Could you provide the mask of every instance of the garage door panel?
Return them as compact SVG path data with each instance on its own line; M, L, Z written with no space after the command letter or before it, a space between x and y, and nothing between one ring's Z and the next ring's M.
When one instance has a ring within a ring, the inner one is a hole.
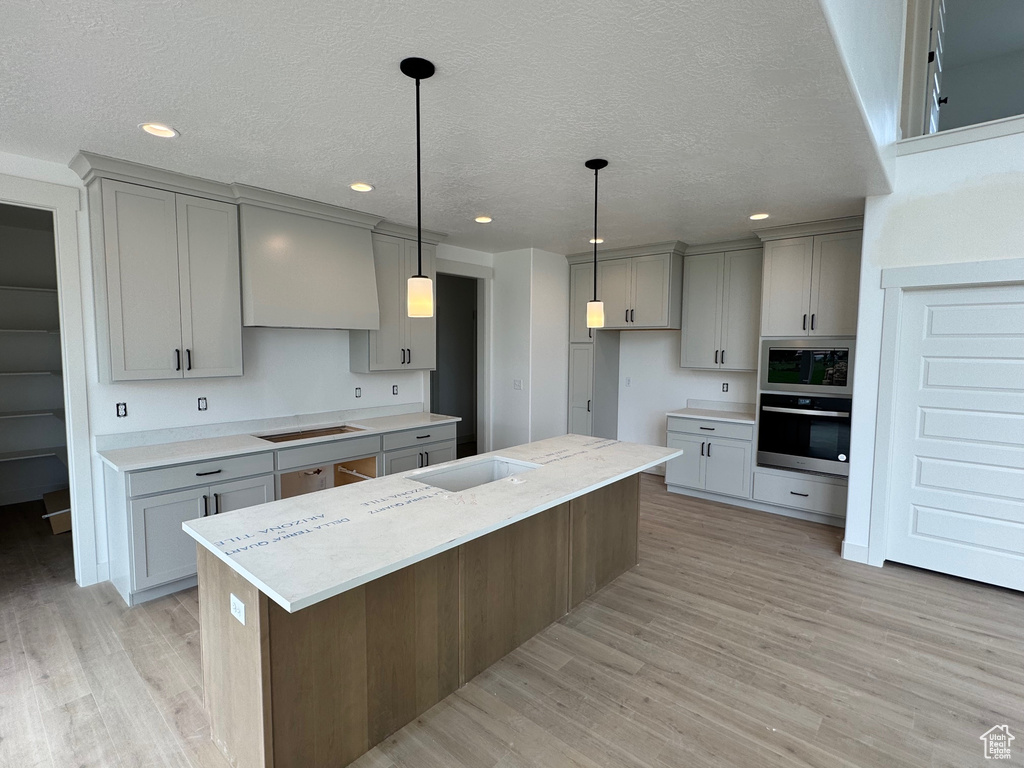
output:
M895 379L895 412L888 505L887 559L894 560L1024 591L1024 285L909 291L903 294Z
M977 311L977 305L969 303L932 306L928 309L927 331L929 336L936 337L983 336L1007 336L1024 335L1024 303L1016 302L1009 302L1001 304L995 303L986 305L986 312L982 314Z
M917 485L956 492L962 491L983 496L991 496L1018 499L1024 498L1024 470L1020 469L957 461L918 457Z

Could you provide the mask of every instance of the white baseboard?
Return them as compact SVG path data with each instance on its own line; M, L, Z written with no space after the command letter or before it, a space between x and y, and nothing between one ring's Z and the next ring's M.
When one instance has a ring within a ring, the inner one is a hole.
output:
M844 559L865 564L870 564L868 554L869 550L866 545L854 544L845 540L842 542L842 557Z

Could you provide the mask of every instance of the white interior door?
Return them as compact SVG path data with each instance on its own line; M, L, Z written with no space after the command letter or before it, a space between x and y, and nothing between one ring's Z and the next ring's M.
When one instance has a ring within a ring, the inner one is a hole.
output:
M1024 285L908 291L904 296L896 374L896 402L888 505L887 559L1024 591Z

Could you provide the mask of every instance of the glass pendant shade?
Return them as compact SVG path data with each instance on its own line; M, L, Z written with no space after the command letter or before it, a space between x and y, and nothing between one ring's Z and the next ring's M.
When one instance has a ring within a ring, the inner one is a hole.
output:
M605 324L604 311L604 306L603 301L588 301L586 311L586 326L589 328L603 328Z
M434 316L434 307L432 281L429 277L419 276L413 276L408 279L407 290L407 313L410 318L429 318Z

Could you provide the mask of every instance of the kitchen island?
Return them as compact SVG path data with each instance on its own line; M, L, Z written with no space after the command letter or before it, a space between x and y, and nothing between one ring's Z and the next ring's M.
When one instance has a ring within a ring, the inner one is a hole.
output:
M420 469L183 523L184 530L197 541L205 698L214 741L237 766L335 766L348 764L637 563L638 473L682 454L679 450L569 435L424 469Z

